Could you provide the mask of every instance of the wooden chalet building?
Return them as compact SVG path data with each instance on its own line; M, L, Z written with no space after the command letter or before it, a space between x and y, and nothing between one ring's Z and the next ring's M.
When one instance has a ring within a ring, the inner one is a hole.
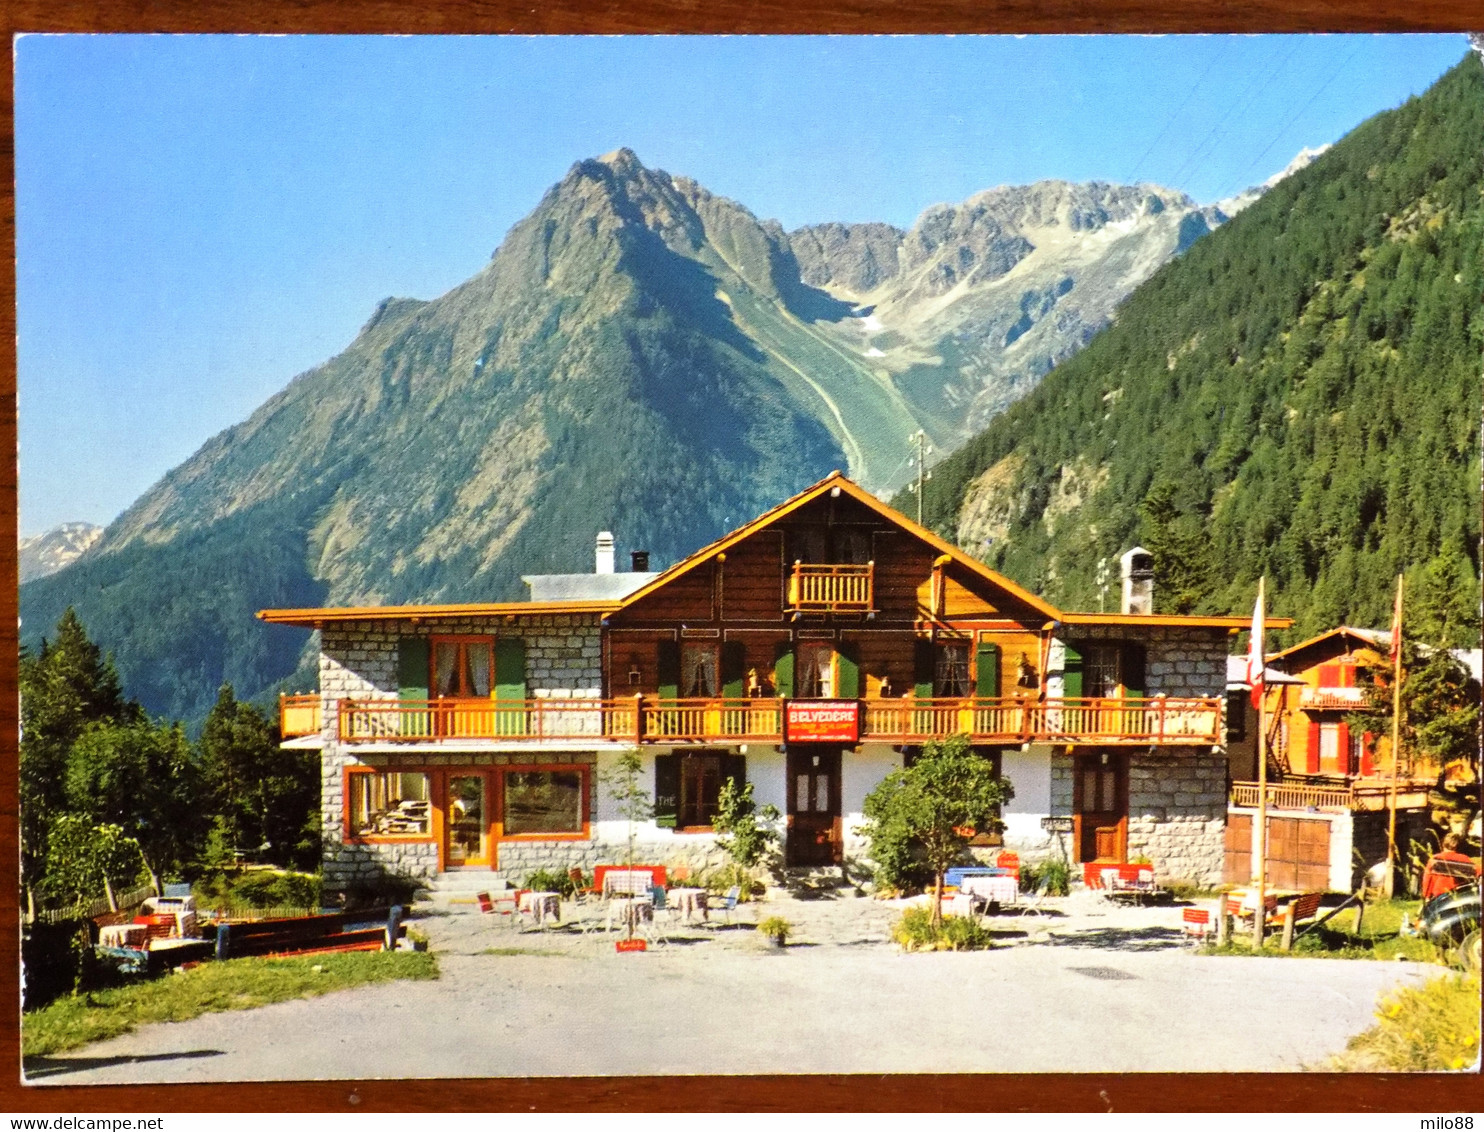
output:
M1263 702L1268 741L1269 876L1277 887L1350 891L1368 866L1386 857L1391 767L1390 733L1384 724L1371 728L1352 726L1351 720L1370 713L1360 673L1362 668L1388 669L1389 632L1341 626L1266 657L1270 677ZM1250 879L1258 798L1256 715L1248 703L1229 745L1233 783L1228 822L1227 880L1238 884ZM1428 794L1438 768L1404 764L1399 769L1397 792L1398 839L1404 848L1411 838L1423 835L1429 823ZM1244 693L1231 699L1229 722L1234 722Z
M333 888L381 868L426 876L452 870L495 871L519 882L534 868L591 867L620 860L629 828L605 794L604 775L620 752L637 748L657 814L638 831L639 853L654 864L719 864L710 824L723 780L745 780L785 815L785 858L789 866L836 866L859 857L865 848L856 833L866 793L928 740L962 733L1012 781L1015 797L1003 810L1003 843L1032 857L1057 852L1057 836L1074 861L1151 858L1161 875L1213 883L1221 879L1228 789L1223 713L1229 640L1245 618L1063 613L924 529L836 473L661 573L612 573L612 544L599 542L599 574L528 579L538 600L517 603L262 611L261 620L320 630L320 692L283 700L284 745L322 751L326 882Z

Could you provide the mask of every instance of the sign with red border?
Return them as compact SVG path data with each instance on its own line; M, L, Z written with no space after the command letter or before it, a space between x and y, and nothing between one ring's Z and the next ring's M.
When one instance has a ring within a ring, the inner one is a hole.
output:
M617 952L642 952L647 950L647 941L641 938L633 938L631 939L620 940L615 943L615 948Z
M790 701L787 705L785 724L785 742L825 742L855 744L859 741L861 717L859 700L813 700L809 701Z

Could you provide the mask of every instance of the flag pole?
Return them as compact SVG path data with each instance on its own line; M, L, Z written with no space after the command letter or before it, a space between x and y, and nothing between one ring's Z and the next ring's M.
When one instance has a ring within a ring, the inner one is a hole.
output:
M1398 574L1391 647L1393 663L1392 683L1393 690L1392 757L1388 805L1388 866L1385 882L1386 897L1394 897L1397 860L1397 844L1396 839L1398 771L1401 755L1400 738L1401 690L1401 630L1403 595L1403 574Z
M1249 651L1255 651L1259 664L1264 666L1259 669L1262 691L1257 703L1258 753L1258 778L1259 794L1255 848L1257 863L1257 899L1253 928L1254 948L1260 950L1263 945L1265 922L1267 778L1267 743L1265 717L1265 652L1261 637L1265 615L1264 593L1265 581L1264 575L1259 581L1257 608L1252 631L1257 639L1249 644Z

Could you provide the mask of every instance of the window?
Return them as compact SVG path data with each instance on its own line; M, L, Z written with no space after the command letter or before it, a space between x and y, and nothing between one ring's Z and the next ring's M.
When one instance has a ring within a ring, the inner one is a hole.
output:
M719 687L718 676L718 651L716 645L684 643L681 650L681 662L682 678L680 693L683 698L707 698L717 696Z
M715 817L722 779L722 760L720 754L688 753L679 757L679 806L676 823L680 828L711 827Z
M422 773L400 772L359 772L348 775L349 799L347 831L353 836L393 836L426 837L430 831L430 797L428 776Z
M1244 690L1227 692L1227 715L1226 720L1228 741L1238 741L1245 740L1247 732L1247 708L1250 701L1249 693Z
M969 647L967 643L947 643L937 646L934 686L934 696L959 698L971 696L972 692L969 674Z
M1119 648L1107 646L1092 646L1085 649L1083 656L1083 696L1089 698L1109 698L1118 696L1120 683L1119 672Z
M580 768L554 770L510 770L503 773L503 830L505 835L524 835L582 833L584 829L585 772Z
M492 690L492 637L433 637L432 642L432 685L435 696L455 698L487 698Z
M795 694L800 698L828 699L834 696L834 650L832 644L817 642L800 642L798 649L798 676Z

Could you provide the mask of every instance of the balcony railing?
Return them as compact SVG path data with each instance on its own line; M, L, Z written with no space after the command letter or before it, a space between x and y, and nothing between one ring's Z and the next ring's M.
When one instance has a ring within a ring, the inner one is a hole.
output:
M825 565L794 562L789 579L787 612L871 612L874 608L873 601L874 563L859 565Z
M321 699L317 693L312 695L280 695L281 737L292 738L318 734L322 728Z
M1347 811L1352 808L1353 796L1349 786L1328 785L1324 786L1302 783L1267 783L1267 806L1275 809L1292 810L1334 810ZM1257 808L1261 795L1259 784L1254 782L1232 782L1231 805Z
M660 699L650 695L614 700L345 700L340 703L337 733L343 742L411 742L455 740L611 741L625 743L728 741L782 742L785 699ZM1041 701L1022 699L908 699L860 700L860 739L909 744L964 733L976 742L1015 744L1034 742L1147 745L1213 745L1221 742L1222 699L1068 699Z
M1354 688L1305 687L1300 691L1299 704L1301 708L1360 711L1366 710L1369 705L1364 689Z

